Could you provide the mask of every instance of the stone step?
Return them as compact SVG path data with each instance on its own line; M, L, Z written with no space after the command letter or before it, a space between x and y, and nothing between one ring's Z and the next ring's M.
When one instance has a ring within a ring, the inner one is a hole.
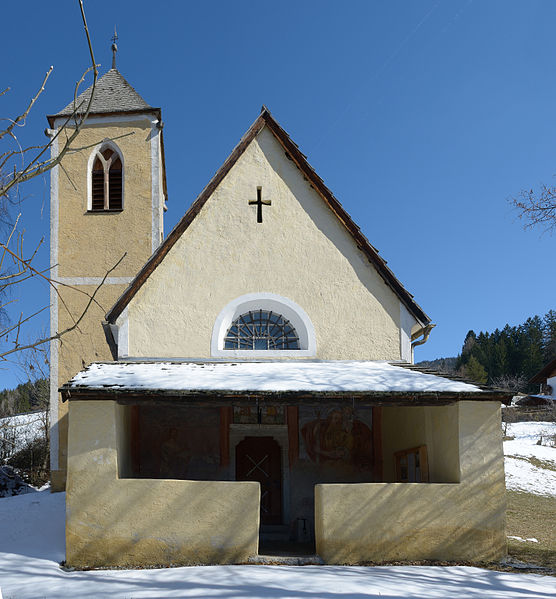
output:
M257 555L249 558L248 563L255 565L284 565L295 566L318 565L324 565L325 563L320 556L316 555L308 556L296 556L278 555L274 556L270 555Z

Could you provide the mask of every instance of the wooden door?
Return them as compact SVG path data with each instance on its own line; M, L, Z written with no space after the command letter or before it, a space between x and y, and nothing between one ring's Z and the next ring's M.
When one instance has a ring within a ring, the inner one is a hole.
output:
M260 483L261 489L261 524L281 524L282 512L282 474L280 445L271 437L247 437L236 446L236 481L256 481Z

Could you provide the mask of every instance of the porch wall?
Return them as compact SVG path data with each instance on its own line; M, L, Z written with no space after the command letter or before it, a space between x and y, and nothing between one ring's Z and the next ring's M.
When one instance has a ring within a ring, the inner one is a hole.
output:
M68 449L68 471L66 505L66 560L69 565L77 567L120 566L134 565L236 563L245 561L258 553L259 512L260 494L258 482L215 482L150 479L118 479L118 468L125 470L128 466L123 452L116 451L127 429L123 407L108 401L71 401Z
M382 407L382 428L383 482L396 482L394 453L398 451L426 445L428 457L429 481L436 483L455 483L460 481L458 404L435 407Z
M505 520L505 490L500 415L500 404L496 402L461 402L452 409L457 411L459 463L459 483L449 484L404 483L346 484L317 485L315 489L315 525L317 553L328 563L356 563L427 559L489 561L499 559L506 553ZM415 414L416 435L426 434L425 417L439 424L454 417L455 413L440 412L446 408L425 408L421 415ZM444 428L435 428L434 432L439 443L444 435L446 444L450 442L450 433ZM440 462L439 473L443 467L450 473L449 462Z

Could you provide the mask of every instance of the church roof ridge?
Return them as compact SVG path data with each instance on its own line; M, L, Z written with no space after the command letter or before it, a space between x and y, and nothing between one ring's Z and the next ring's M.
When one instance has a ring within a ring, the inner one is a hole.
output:
M106 315L107 322L114 323L133 297L188 227L215 190L256 136L257 136L266 125L313 187L352 236L358 247L373 265L387 285L392 289L409 311L423 326L431 323L431 320L394 274L377 250L364 235L341 204L308 162L306 157L272 115L264 104L259 115L221 166L184 215L149 259L114 305Z
M138 112L160 112L160 108L155 108L149 105L116 68L111 68L98 79L95 86L95 92L89 115ZM79 95L75 101L71 101L65 108L53 115L47 117L52 127L55 118L59 117L70 116L75 112L79 114L85 110L91 95L92 85Z

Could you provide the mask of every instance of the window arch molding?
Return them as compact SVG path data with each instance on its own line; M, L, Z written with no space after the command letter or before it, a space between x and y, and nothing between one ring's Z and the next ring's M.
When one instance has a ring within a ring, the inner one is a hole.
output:
M311 357L316 356L316 340L314 328L309 317L303 309L290 299L271 293L251 293L239 297L228 303L219 314L214 324L211 342L211 355L215 357ZM288 320L295 329L299 338L300 349L292 350L250 350L224 349L224 341L231 324L240 316L248 312L261 309L278 313Z
M93 192L92 188L93 184L93 171L96 158L103 152L107 150L112 150L117 156L121 163L121 180L122 184L121 191L121 207L117 210L123 210L125 206L125 163L123 153L117 144L113 141L109 139L105 139L94 147L88 159L87 172L87 212L98 212L93 209ZM104 211L98 210L99 213Z

